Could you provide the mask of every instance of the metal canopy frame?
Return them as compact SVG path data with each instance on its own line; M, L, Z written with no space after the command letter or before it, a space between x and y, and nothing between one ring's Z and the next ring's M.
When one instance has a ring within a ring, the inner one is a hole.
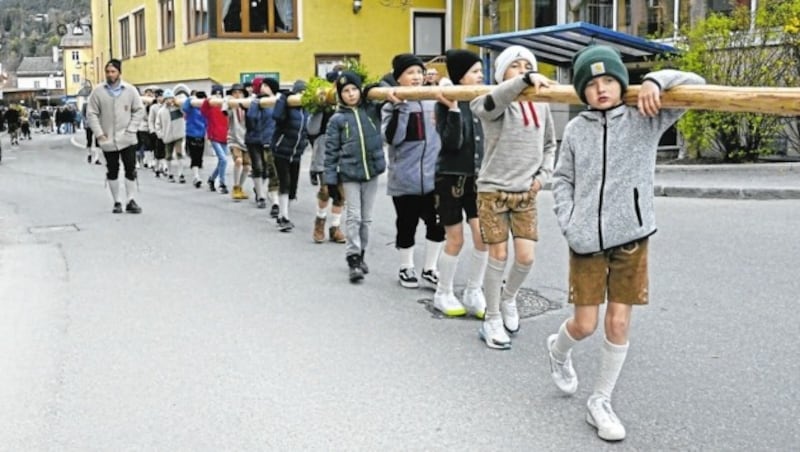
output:
M574 22L567 24L550 26L522 31L472 37L465 40L469 44L497 51L501 51L512 45L519 45L531 49L539 61L559 66L570 66L573 55L590 44L603 44L619 49L624 62L642 61L646 57L664 53L676 53L677 49L669 45L626 34L585 22Z

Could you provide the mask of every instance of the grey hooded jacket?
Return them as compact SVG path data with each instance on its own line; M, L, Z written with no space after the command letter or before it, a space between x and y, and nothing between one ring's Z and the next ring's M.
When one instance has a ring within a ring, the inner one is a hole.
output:
M662 109L656 117L645 117L633 106L621 105L606 111L584 111L571 120L566 126L553 178L554 210L560 227L571 250L579 254L590 254L606 250L647 237L656 232L654 204L654 177L657 146L662 135L686 111L681 109ZM684 84L704 84L705 80L696 74L672 70L664 70L647 74L644 79L654 81L664 90Z
M387 194L391 196L422 195L430 193L434 190L436 163L441 147L441 140L434 124L434 111L436 100L402 102L395 105L389 102L384 103L381 112L381 132L388 146L388 171Z

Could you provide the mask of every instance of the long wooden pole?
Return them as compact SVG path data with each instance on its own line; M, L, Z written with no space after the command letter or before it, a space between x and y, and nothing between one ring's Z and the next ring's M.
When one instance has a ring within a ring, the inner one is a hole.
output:
M746 112L785 116L800 116L800 88L736 87L713 85L685 85L665 91L662 96L662 108L682 108L728 112ZM469 101L479 96L490 92L493 86L487 85L469 86L377 87L369 91L369 100L385 100L389 92L394 92L398 98L406 100L435 100L440 93L448 99L460 101ZM556 85L536 91L534 88L527 88L519 98L533 101L581 105L580 101L571 85ZM628 88L624 99L626 104L635 105L640 86L634 85ZM252 99L240 99L226 98L230 107L241 105L248 108ZM260 104L265 107L273 106L276 100L275 96L260 99ZM288 102L290 106L300 106L300 95L289 95ZM209 100L213 106L221 106L224 99L214 98ZM201 104L202 100L193 98L192 105L198 108ZM320 93L321 97L331 99L330 93ZM151 98L142 98L147 102L152 102Z

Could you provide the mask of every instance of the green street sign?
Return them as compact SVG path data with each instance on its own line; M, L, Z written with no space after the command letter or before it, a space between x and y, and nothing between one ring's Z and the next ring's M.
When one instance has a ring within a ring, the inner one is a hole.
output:
M252 82L254 78L258 77L267 78L272 78L280 83L280 72L241 72L240 75L240 83Z

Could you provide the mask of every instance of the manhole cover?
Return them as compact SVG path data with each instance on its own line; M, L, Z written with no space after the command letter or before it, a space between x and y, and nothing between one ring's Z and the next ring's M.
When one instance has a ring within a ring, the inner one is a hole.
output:
M540 291L534 289L523 287L518 291L517 298L517 306L520 318L528 318L537 316L551 310L556 310L563 307L563 303L558 301L560 299L566 299L566 292L559 290L550 290L551 294L545 295ZM439 311L434 308L432 295L430 298L421 298L416 301L421 304L436 318L443 319L471 319L467 316L461 317L447 317ZM462 290L456 289L455 292L459 300Z
M76 232L80 230L75 224L65 224L63 225L57 225L35 226L29 228L29 232L34 234L41 233L64 232Z

